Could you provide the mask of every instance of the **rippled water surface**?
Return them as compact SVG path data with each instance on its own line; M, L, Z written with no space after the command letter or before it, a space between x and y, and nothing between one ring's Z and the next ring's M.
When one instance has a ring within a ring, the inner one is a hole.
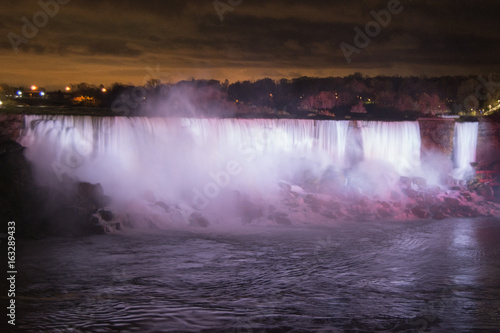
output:
M500 219L452 219L440 221L379 222L346 222L326 228L252 228L230 232L209 230L167 231L137 235L106 235L72 239L53 239L37 241L19 241L17 251L18 272L16 284L17 329L28 332L378 332L460 332L493 331L500 328Z

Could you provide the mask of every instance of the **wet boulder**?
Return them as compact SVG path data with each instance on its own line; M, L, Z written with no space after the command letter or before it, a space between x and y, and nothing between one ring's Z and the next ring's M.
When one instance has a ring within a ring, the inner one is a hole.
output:
M336 216L333 211L329 210L327 211L326 211L321 215L323 216L330 219L335 219L337 218L337 214Z
M412 183L412 182L411 178L407 177L401 176L399 180L400 189L401 188L410 188Z
M449 197L444 197L444 203L446 207L450 210L458 208L459 205L460 207L460 202L457 198Z
M391 206L388 202L384 201L380 201L382 202L379 202L382 207L386 209L390 209L391 207Z
M462 191L461 193L460 191L460 196L467 201L472 201L472 197L470 192L466 191Z
M477 217L480 215L477 210L469 206L465 205L459 205L459 206L455 208L454 212L457 217Z
M377 202L378 206L376 209L376 211L379 217L383 218L387 218L394 214L392 214L392 208L391 204L385 201L379 201Z
M304 202L309 205L312 211L318 213L321 209L322 207L327 208L330 206L328 202L324 200L315 195L309 194L304 198Z
M386 218L391 216L391 213L389 209L382 207L378 207L377 210L377 214L382 218Z
M77 197L82 204L86 205L90 209L94 208L95 209L102 208L109 205L111 201L110 197L105 195L101 184L97 183L98 184L93 184L86 182L80 182L76 184L77 192Z
M429 213L424 207L420 206L416 206L412 208L411 207L411 212L416 216L420 218L426 218L430 217L430 215Z
M259 218L263 216L263 207L260 206L245 198L241 198L238 203L238 207L239 213L241 216L242 222L246 224L250 223L254 220Z
M494 198L494 192L492 188L492 187L487 184L481 184L475 190L478 195L482 196L487 199L490 200Z
M101 210L100 209L99 214L103 220L108 222L112 220L114 216L114 215L111 211L107 210Z
M432 215L432 218L439 220L441 220L447 217L449 213L449 211L444 205L440 204L437 204L430 207L430 211Z
M411 188L402 188L401 191L407 198L415 199L419 193L419 192Z

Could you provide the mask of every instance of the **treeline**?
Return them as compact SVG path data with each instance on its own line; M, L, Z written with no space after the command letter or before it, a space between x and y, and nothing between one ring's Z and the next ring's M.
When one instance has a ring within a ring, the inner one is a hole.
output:
M480 113L498 105L500 98L500 86L498 77L467 76L421 77L403 77L385 76L367 77L358 73L345 77L335 77L319 78L303 77L276 81L268 78L258 80L232 83L213 80L194 80L183 81L173 84L163 84L158 80L151 80L144 86L124 85L117 83L108 88L82 83L70 87L69 91L47 92L47 99L57 103L110 108L115 114L126 115L227 116L244 115L318 116L342 117L363 114L380 116L453 114Z

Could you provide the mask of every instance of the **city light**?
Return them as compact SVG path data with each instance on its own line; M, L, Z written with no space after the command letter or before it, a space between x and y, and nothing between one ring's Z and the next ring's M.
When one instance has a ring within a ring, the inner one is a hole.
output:
M36 85L32 85L31 88L31 90L37 90L37 86Z
M65 91L69 92L71 89L68 85L66 88L65 86Z
M107 90L107 89L103 87L101 90L104 94Z

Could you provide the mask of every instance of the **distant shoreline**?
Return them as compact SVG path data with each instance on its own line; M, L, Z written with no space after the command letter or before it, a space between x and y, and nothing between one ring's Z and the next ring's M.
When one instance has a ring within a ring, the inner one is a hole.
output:
M343 117L335 117L317 114L313 116L308 115L305 111L303 115L291 114L268 113L262 112L234 114L230 116L205 116L201 115L197 116L188 115L184 116L178 115L158 115L138 114L122 115L115 112L110 108L88 107L28 106L3 106L0 110L0 115L32 115L49 116L53 115L72 116L120 117L137 117L160 118L207 118L230 119L294 119L313 120L362 121L433 121L442 121L451 120L460 122L465 121L487 121L500 122L500 118L493 116L482 117L470 116L448 117L434 117L403 114L399 117L392 114L386 117L381 117L380 115L362 114L353 114Z
M9 115L57 115L82 116L121 117L119 116L136 117L182 117L182 115L168 115L162 116L157 114L153 115L143 114L136 114L124 115L116 113L110 108L88 107L32 106L5 106L0 109L0 114ZM415 115L401 114L400 118L393 115L386 117L382 117L369 114L353 114L339 117L317 114L312 116L310 112L303 112L303 114L284 114L276 113L256 112L254 113L239 113L228 116L222 116L214 117L199 115L194 118L218 118L222 119L226 118L247 119L299 119L322 120L365 120L398 121L414 121L419 118ZM193 118L193 115L186 115L185 118Z
M33 115L80 115L103 116L118 116L109 108L85 107L70 107L48 106L5 106L0 109L0 114L10 114Z

